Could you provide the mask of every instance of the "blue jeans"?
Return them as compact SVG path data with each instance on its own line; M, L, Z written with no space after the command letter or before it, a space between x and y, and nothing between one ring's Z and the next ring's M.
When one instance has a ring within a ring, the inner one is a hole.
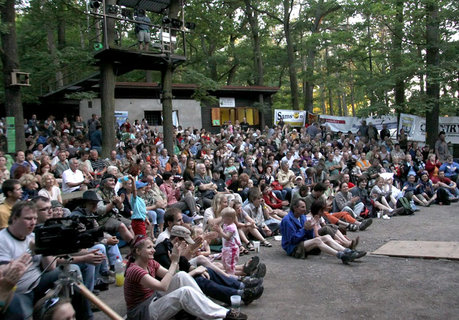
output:
M202 276L195 277L196 282L203 292L206 295L212 298L231 305L230 297L233 295L238 295L238 292L241 288L241 282L232 277L226 277L216 272L211 269L206 269L210 277L210 280Z
M101 272L108 271L107 258L102 263L97 265L86 263L79 263L77 264L80 268L83 278L83 283L90 291L94 291L94 286ZM106 250L104 244L96 244L88 250L98 249L98 252L104 254L106 257Z
M165 210L163 209L158 208L158 209L147 211L147 214L150 220L150 221L153 225L158 224L163 224L164 222L164 218Z

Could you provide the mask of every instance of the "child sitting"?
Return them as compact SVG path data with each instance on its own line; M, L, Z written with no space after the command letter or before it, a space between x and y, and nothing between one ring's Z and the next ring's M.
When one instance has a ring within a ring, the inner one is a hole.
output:
M238 231L235 223L236 221L236 213L234 209L230 208L226 208L221 211L223 225L223 229L219 224L214 227L215 231L222 237L223 241L222 256L222 260L225 270L229 274L234 275L236 266L239 256L239 247L241 244L239 237Z

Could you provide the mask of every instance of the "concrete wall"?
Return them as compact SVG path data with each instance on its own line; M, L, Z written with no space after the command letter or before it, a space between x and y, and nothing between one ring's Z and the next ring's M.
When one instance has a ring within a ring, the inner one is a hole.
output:
M144 111L162 111L162 106L159 99L115 99L115 111L128 111L128 116L132 124L136 119L140 120L144 118ZM176 99L173 102L173 110L178 112L179 124L184 128L189 127L202 128L201 109L200 102L194 100ZM82 100L80 103L80 114L86 122L94 114L101 115L101 99L92 99L92 108L88 108L88 100Z

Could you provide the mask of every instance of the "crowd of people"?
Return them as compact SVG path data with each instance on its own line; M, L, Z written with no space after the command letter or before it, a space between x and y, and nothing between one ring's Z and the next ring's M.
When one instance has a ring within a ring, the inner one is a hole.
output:
M350 234L367 230L375 219L389 220L398 215L414 214L418 206L447 205L459 197L458 183L459 164L453 160L442 131L434 148L409 141L402 129L395 140L385 125L381 131L363 121L358 132L332 132L328 127L315 123L303 128L294 128L282 123L262 130L250 127L246 121L225 124L217 134L204 130L176 127L174 150L164 149L163 134L155 127L150 127L145 119L131 123L128 118L117 130L116 148L102 159L102 124L95 113L87 122L78 116L72 122L65 118L57 122L52 115L42 122L34 114L25 124L27 150L19 150L13 156L0 152L0 183L4 199L0 207L0 306L5 319L65 319L58 314L65 314L72 318L91 319L93 315L89 302L78 294L69 298L47 292L62 272L57 266L68 263L68 259L36 254L34 231L53 218L93 217L105 233L93 246L72 254L71 267L89 290L96 294L114 282L114 266L122 256L121 245L130 245L131 252L127 258L124 291L128 319L168 319L175 315L189 315L205 319L247 319L246 315L229 308L232 296L239 296L246 305L260 298L264 292L263 281L267 267L254 252L257 244L270 249L272 236L282 235L281 245L287 256L302 258L323 252L349 264L367 253L357 249L360 237ZM239 256L249 254L251 258L244 264L238 264Z

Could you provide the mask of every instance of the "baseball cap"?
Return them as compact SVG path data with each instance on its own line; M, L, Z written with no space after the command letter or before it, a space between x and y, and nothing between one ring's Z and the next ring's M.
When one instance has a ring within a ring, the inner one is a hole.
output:
M139 189L143 188L149 184L141 181L136 181L135 185L137 190L138 189Z
M190 244L194 244L195 243L191 237L191 231L185 227L176 225L177 226L173 226L171 232L171 236L174 236L182 238L188 243Z

